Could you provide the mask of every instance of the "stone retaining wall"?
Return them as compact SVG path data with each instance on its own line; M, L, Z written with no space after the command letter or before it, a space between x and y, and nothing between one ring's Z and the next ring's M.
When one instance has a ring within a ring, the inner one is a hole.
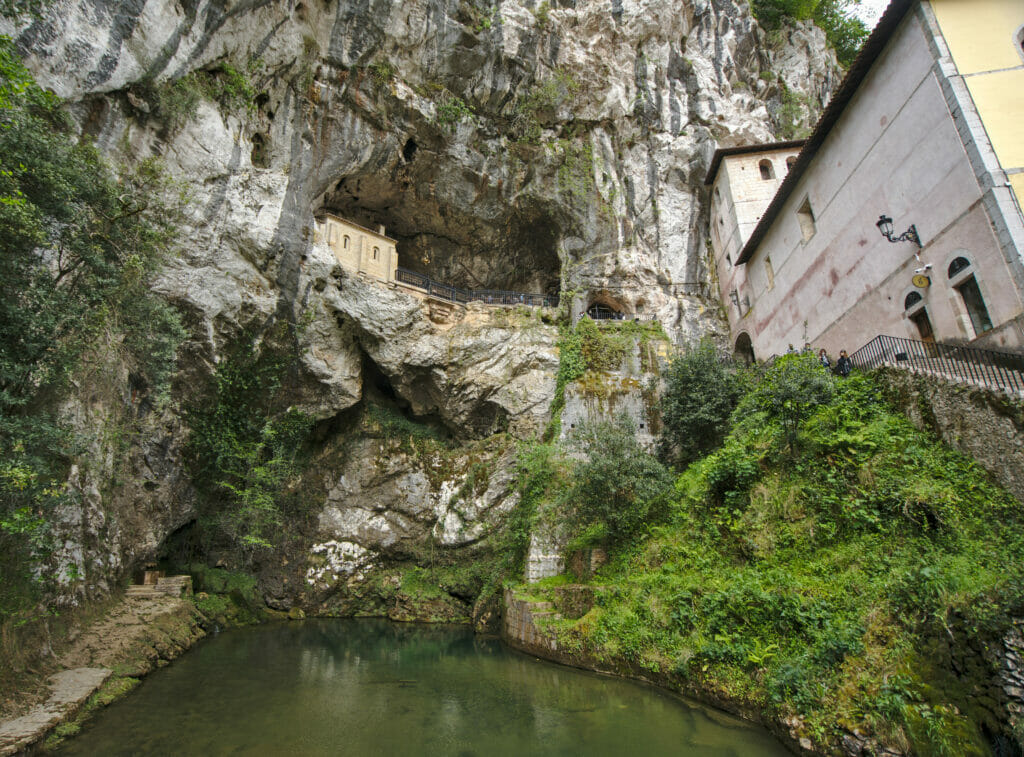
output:
M1024 400L993 391L959 384L895 369L880 369L875 373L890 400L896 404L918 428L932 432L945 443L971 457L990 473L996 481L1024 504Z

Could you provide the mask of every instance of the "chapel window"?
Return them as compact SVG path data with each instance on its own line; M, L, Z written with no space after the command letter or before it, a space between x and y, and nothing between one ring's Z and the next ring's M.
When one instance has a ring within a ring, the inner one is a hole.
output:
M772 162L767 159L763 159L758 164L762 180L770 180L775 178L775 174Z
M816 226L814 214L808 199L805 199L797 211L797 214L804 242L808 241L816 234Z

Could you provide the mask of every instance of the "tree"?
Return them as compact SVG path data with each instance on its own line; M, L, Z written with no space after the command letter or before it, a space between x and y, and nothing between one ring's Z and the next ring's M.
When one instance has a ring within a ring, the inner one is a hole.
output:
M87 138L73 139L59 99L38 86L16 56L12 41L0 36L0 588L0 618L30 609L41 583L52 574L40 568L45 557L48 515L69 496L63 484L69 464L76 454L74 436L58 422L54 409L82 360L102 340L121 350L137 378L159 394L166 390L183 330L176 312L147 287L173 239L175 213L160 199L167 188L156 165L150 161L129 175L115 176Z
M658 517L672 490L673 480L669 471L652 455L640 447L635 438L635 427L626 415L614 421L583 424L574 436L574 448L586 458L574 468L566 498L577 533L586 532L594 542L600 541L609 546L622 544L636 536L646 523Z
M742 387L734 368L720 360L712 343L706 340L697 347L673 359L664 375L665 389L661 401L663 431L659 443L661 458L686 465L719 446L729 430L729 418L742 393Z
M852 9L860 4L860 0L751 0L751 11L765 29L774 30L787 23L795 21L813 20L825 33L829 43L834 49L840 63L845 67L851 64L869 32L864 23L851 14Z
M737 413L743 412L745 408L762 411L771 419L780 422L790 452L794 451L800 425L811 413L814 408L830 401L834 393L834 379L821 365L815 356L810 354L789 354L780 358L770 367L761 381L745 398Z

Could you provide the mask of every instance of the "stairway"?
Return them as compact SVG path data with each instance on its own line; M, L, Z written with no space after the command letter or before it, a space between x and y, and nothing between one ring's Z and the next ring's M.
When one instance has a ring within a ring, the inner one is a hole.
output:
M155 583L148 583L132 585L127 588L126 593L127 598L144 599L151 599L166 596L180 597L192 595L192 578L188 575L179 575L177 576L158 576Z

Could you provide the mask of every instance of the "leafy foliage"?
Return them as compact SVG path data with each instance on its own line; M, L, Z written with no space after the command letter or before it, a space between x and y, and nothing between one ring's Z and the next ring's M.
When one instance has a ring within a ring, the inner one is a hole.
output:
M635 428L627 415L614 421L585 424L575 432L573 443L586 458L575 466L565 500L577 530L588 533L591 540L617 546L627 542L639 534L646 524L660 518L672 486L671 475L658 460L641 449L635 438Z
M861 20L852 15L851 10L861 0L751 0L751 8L756 18L766 29L773 30L790 21L813 20L826 34L826 38L835 50L839 63L848 67L854 59L869 31Z
M990 684L985 663L955 673L948 660L959 649L971 654L998 639L1024 605L1024 568L1017 557L1024 549L1024 518L1017 502L993 485L972 461L925 436L885 402L870 376L858 375L829 384L819 380L812 362L796 358L782 360L740 400L731 430L720 449L692 464L678 480L663 523L649 526L650 537L619 552L598 578L597 607L580 621L557 621L560 643L600 657L612 656L676 675L738 703L797 719L801 733L827 749L840 741L844 729L859 728L909 752L924 754L984 754L987 748L982 728L997 728L977 698Z
M99 343L122 353L138 383L160 398L167 395L177 347L185 333L177 314L167 303L150 292L148 285L174 238L175 209L163 200L170 190L155 162L144 163L133 173L115 177L88 139L73 140L59 99L38 87L16 56L10 39L0 40L0 464L0 617L29 609L46 574L37 570L47 551L47 517L68 495L62 484L77 443L57 419L54 409L70 378L90 358L100 359Z
M573 102L580 88L579 82L566 70L559 68L554 70L552 76L538 83L521 99L517 102L513 116L513 126L521 142L539 144L544 127L556 116L559 109ZM547 19L547 3L542 3L538 11L544 11L537 19Z
M735 367L725 364L719 357L711 341L704 341L697 347L673 359L664 375L665 386L661 403L663 429L660 444L662 457L678 463L686 464L709 452L721 443L729 429L729 418L742 393L741 382Z
M211 68L191 72L178 78L157 82L149 78L133 86L134 93L145 102L171 131L175 131L195 116L200 102L204 99L217 103L225 113L236 113L254 110L256 92L247 75L228 63L222 62Z
M473 119L473 112L461 98L447 90L443 90L441 98L436 107L436 117L439 124L450 130L454 131L458 123L467 118Z
M242 342L218 367L213 378L212 397L188 410L188 417L191 434L188 451L194 478L208 499L201 518L214 538L224 539L250 561L258 551L273 548L273 533L281 518L280 499L285 489L299 473L299 453L309 432L310 418L290 408L283 412L275 412L274 399L290 361L278 351L266 346L259 350L253 338Z
M833 377L824 369L812 354L789 354L781 357L770 367L763 378L745 398L737 412L741 416L751 416L759 411L780 423L789 449L793 451L800 425L813 409L830 401L834 391Z

